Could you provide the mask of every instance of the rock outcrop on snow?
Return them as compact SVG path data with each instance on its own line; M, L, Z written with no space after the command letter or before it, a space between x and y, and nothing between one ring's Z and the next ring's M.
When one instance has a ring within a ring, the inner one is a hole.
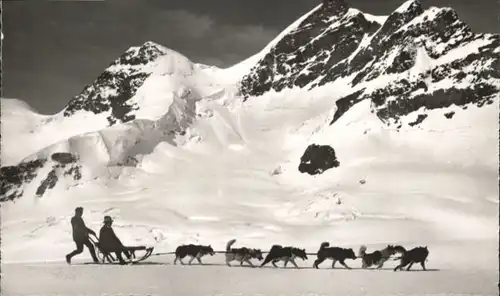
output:
M311 175L321 174L325 171L332 168L338 167L340 164L335 155L335 150L331 146L325 145L320 145L312 144L308 146L300 160L300 163L298 169L301 173L307 173Z
M14 166L5 166L0 169L0 202L11 201L16 199L24 195L29 195L24 190L31 190L29 193L39 197L43 196L47 190L54 188L60 179L71 179L71 181L77 181L81 179L80 164L77 156L69 153L54 153L48 158L39 158L34 160L23 162ZM33 184L32 188L26 188L29 184Z

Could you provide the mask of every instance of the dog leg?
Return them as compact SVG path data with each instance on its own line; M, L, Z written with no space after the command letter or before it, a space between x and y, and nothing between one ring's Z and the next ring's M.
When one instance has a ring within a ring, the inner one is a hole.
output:
M268 258L270 257L266 257L262 263L261 263L260 267L264 267L263 266L271 261L272 260Z
M201 260L202 255L200 254L199 253L196 257L196 258L200 265L204 265L203 264Z
M384 260L381 260L378 265L377 268L377 269L381 269L383 266L385 262Z
M227 266L231 267L230 262L233 260L231 260L232 258L228 255L230 254L226 254L225 258Z
M333 259L332 264L332 269L336 268L335 267L335 263L336 265L337 260Z
M313 268L319 269L319 264L321 264L324 260L324 258L319 258L316 260L315 261L313 265Z
M409 259L402 259L400 264L394 269L394 271L399 270L397 269L401 270L411 262L407 260Z
M288 263L291 259L292 258L287 258L288 259L285 259L284 263L284 267L285 269Z
M342 264L345 268L350 269L351 269L343 260L338 262L340 262L340 264Z
M414 262L411 262L409 266L407 267L406 271L409 271L412 266Z
M192 261L194 260L195 256L191 256L191 259L189 260L188 265L191 265Z
M362 268L364 269L368 268L368 266L367 262L363 260L362 263Z
M174 261L173 264L176 265L177 261L179 258L180 257L176 256Z
M423 261L422 260L421 265L424 271L426 271L425 261Z
M243 266L244 259L243 257L240 261L240 266Z
M245 260L251 267L255 267L250 260L251 259L247 259Z
M297 264L296 264L294 259L292 258L290 258L290 261L295 267L296 268L298 269L299 268Z

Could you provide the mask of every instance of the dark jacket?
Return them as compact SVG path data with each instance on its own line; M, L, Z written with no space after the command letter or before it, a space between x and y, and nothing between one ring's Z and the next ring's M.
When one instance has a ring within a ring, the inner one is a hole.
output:
M115 252L123 250L124 246L116 235L114 231L111 226L107 226L105 225L100 229L99 240L99 246L102 251L109 252Z
M94 234L95 234L95 232L88 228L86 226L82 218L81 217L73 216L71 220L72 227L73 231L73 239L75 242L78 241L84 241L88 239L88 237L89 233Z

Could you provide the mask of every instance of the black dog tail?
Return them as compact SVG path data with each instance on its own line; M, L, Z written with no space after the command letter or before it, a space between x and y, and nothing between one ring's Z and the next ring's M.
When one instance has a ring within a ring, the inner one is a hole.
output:
M400 245L396 245L394 248L394 249L398 254L399 252L402 256L406 255L407 251L404 247Z
M226 251L230 251L231 246L236 242L236 239L232 239L228 241L226 245Z
M321 250L330 246L329 242L323 242L322 244L321 242L320 249Z

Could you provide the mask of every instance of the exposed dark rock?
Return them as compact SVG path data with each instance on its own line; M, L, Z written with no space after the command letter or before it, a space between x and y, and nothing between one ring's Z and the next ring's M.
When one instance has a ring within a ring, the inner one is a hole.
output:
M134 96L136 91L150 74L141 73L126 75L116 74L111 80L101 77L111 75L105 71L97 80L95 84L86 87L82 93L69 102L64 112L64 116L70 116L79 110L83 110L97 114L104 112L111 111L111 113L107 118L111 126L118 121L123 123L135 119L135 115L129 113L138 109L138 106L128 103L128 100ZM106 89L114 89L108 96L104 97L102 93Z
M376 37L374 38L373 43L379 43L384 37L392 35L394 33L404 25L408 23L418 16L423 13L423 9L421 5L418 1L413 1L405 10L399 11L395 11L391 14L389 16L383 25Z
M70 168L63 174L66 176L73 176L73 180L76 181L80 180L82 176L81 173L80 168L82 168L78 165L79 166L74 166Z
M386 71L387 74L401 73L410 69L415 65L415 62L416 50L403 50L396 56L392 64Z
M21 188L23 184L32 182L37 175L37 171L46 163L46 159L38 159L33 161L23 162L15 166L7 166L0 168L0 202L16 199L24 193Z
M0 202L13 201L23 195L24 191L24 186L33 182L39 175L40 169L48 164L47 159L43 158L32 161L23 162L15 166L8 166L0 168ZM78 161L78 157L70 153L62 152L51 154L52 165L52 169L40 184L37 189L35 194L40 197L48 190L54 188L58 181L61 175L72 177L75 182L81 179L81 167Z
M365 35L375 31L379 28L379 24L367 21L362 13L354 14L347 14L348 6L343 0L323 1L323 5L313 12L292 31L277 43L262 59L243 79L240 85L240 92L246 99L250 96L258 96L270 90L280 91L286 88L290 88L295 86L304 87L317 79L329 74L330 69L353 53Z
M444 116L449 119L450 119L454 116L455 112L453 111L447 113L445 113Z
M78 158L74 155L70 153L64 152L58 152L51 155L52 160L60 163L65 165L67 164L76 163L78 160Z
M364 91L366 89L361 90L343 98L336 101L336 103L337 109L331 122L330 121L330 125L334 123L336 121L348 110L354 105L363 99L360 98L360 96Z
M416 117L418 118L413 122L409 123L409 126L413 126L412 127L419 124L423 122L428 116L427 114L420 114Z
M118 122L127 122L136 118L132 111L138 110L138 106L129 102L129 99L133 97L138 89L151 74L143 71L140 65L145 65L161 56L165 55L165 52L154 43L148 42L141 47L131 49L126 52L119 58L110 64L110 68L106 69L91 85L87 85L82 92L71 100L64 111L64 116L68 117L80 110L83 110L97 114L110 111L111 113L107 118L110 125L114 125Z
M389 102L386 106L377 110L377 115L382 119L387 119L392 118L397 120L400 117L415 111L423 107L428 110L438 109L450 107L452 105L463 106L469 104L474 104L481 107L486 103L491 100L494 96L498 94L498 89L491 85L481 83L464 89L451 88L447 89L442 89L430 94L422 94L413 96L410 100L399 99L399 100Z
M58 180L57 173L56 175L56 170L55 168L51 170L47 176L46 179L45 178L37 189L36 194L38 196L42 196L45 192L48 189L52 189L56 184Z
M165 54L163 50L158 47L155 43L151 42L147 42L141 46L137 51L133 50L129 50L122 55L122 56L110 64L110 66L123 65L127 65L134 66L147 64L148 62L152 61Z
M118 166L128 166L135 167L139 162L137 158L130 156L129 156L122 162L117 163Z
M313 175L320 174L329 169L339 166L339 162L336 157L335 152L333 148L327 145L319 145L313 144L309 145L301 158L300 164L298 168L301 173L307 173Z

